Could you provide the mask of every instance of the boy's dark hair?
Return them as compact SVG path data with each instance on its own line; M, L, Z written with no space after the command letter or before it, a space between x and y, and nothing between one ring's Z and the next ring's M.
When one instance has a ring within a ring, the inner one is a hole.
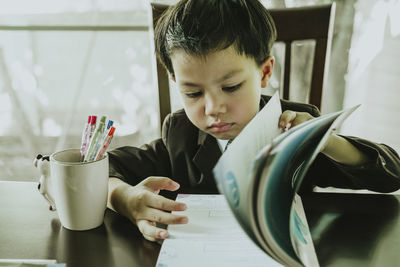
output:
M239 54L243 54L255 60L258 65L261 65L270 54L270 50L276 38L276 30L272 17L263 5L257 0L181 0L175 5L170 7L160 17L155 28L154 36L156 55L164 65L172 76L174 73L170 57L174 49L183 49L186 53L195 55L204 56L211 52L222 50L233 45Z

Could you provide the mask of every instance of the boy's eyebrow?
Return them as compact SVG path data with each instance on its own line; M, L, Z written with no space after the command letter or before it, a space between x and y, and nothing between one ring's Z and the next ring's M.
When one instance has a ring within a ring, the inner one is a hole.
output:
M235 74L239 73L243 71L243 69L237 69L229 72L220 78L216 79L215 81L218 83L220 83L230 78ZM195 83L187 81L181 81L181 85L192 87L198 87L199 85Z
M199 85L191 82L185 81L181 81L180 84L184 86L193 87L199 87Z
M222 77L216 80L218 82L222 82L232 77L233 75L243 71L243 69L235 69L237 70L232 70L226 74Z

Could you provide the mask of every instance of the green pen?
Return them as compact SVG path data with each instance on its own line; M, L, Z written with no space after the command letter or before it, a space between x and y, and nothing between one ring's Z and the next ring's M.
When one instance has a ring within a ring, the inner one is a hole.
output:
M91 139L88 149L86 155L85 153L84 162L85 162L89 161L93 156L94 151L98 142L101 142L101 140L100 140L103 134L105 127L106 116L102 116L100 122L96 128L92 138Z

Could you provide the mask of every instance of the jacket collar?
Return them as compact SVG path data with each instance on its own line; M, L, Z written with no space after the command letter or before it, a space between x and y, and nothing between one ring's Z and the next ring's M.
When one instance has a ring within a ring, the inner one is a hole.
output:
M193 159L193 161L202 174L208 175L212 173L212 170L216 164L222 153L218 145L216 138L200 130L199 129L198 142L199 147Z

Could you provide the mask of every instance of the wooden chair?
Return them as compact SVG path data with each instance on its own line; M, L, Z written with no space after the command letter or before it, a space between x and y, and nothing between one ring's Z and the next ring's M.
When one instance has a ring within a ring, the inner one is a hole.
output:
M292 42L302 40L315 40L315 46L314 57L311 81L311 87L309 91L309 103L321 108L321 103L323 86L327 76L324 68L328 66L331 41L332 37L335 12L335 3L327 5L311 6L297 8L269 9L269 11L274 20L277 31L277 42L283 42L285 45L285 52L283 82L282 86L283 90L283 94L282 98L289 100L290 65L291 63L291 48ZM160 114L160 120L161 124L166 116L171 112L169 81L168 73L157 59L157 79L159 96ZM151 3L152 9L153 29L162 13L167 9L169 5L155 3Z

